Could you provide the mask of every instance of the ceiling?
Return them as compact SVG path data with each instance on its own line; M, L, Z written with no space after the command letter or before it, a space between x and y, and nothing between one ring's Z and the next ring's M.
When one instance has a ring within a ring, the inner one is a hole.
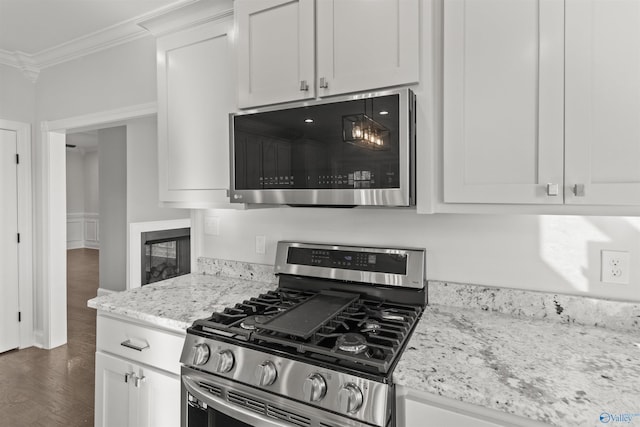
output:
M31 71L34 82L40 69L89 53L94 49L100 49L149 34L136 23L199 0L0 0L0 63L22 69L26 73Z

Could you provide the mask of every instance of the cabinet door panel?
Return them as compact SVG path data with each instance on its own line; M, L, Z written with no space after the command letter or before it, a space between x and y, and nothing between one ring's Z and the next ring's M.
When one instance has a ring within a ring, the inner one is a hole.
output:
M158 99L160 200L170 202L226 203L226 191L229 187L229 163L228 114L235 109L234 70L230 40L231 22L219 24L211 24L162 37L158 42Z
M123 360L97 352L95 370L96 393L95 398L95 427L118 427L137 426L132 422L135 418L135 412L138 405L137 396L132 390L129 383L125 381L125 374L134 372L134 365Z
M140 382L137 392L139 393L139 399L138 426L151 427L174 427L180 425L180 381L179 376L164 373L148 368L140 368L137 373L140 378L144 377L144 382Z
M325 79L327 85L325 89L318 80L319 95L336 94L413 83L419 81L419 0L322 0L317 3L317 15L318 79Z
M566 169L567 203L582 204L640 205L640 2L633 0L604 1L600 0L566 0ZM572 191L575 184L584 184L584 196L577 195Z
M546 190L549 183L563 186L563 2L553 0L446 0L444 13L444 202L489 203L563 203L561 190L557 196L548 196Z
M236 0L235 5L238 33L238 68L239 84L238 103L241 108L311 98L315 97L314 74L314 0ZM307 82L308 90L301 90L301 81Z

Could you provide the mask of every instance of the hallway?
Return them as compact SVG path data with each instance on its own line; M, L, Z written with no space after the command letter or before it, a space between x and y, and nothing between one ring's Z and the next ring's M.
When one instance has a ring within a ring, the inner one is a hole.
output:
M76 249L67 251L67 318L68 344L48 351L33 347L22 350L16 350L0 355L0 427L61 426L69 427L84 426L93 426L95 334L96 311L86 306L87 300L96 296L98 285L98 250L90 249Z

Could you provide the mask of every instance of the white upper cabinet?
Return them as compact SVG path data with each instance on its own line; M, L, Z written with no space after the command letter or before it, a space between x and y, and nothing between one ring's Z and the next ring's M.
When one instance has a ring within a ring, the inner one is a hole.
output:
M419 81L419 0L283 0L236 0L235 10L238 33L238 68L239 84L238 105L242 108L400 85Z
M599 205L640 205L640 1L634 0L605 1L601 0L566 0L566 131L565 140L567 161L565 198L567 203ZM576 184L581 191L575 191Z
M277 103L315 97L314 74L314 0L236 0L235 11L238 33L237 47L238 51L238 82L239 86L238 101L239 107L245 107Z
M563 16L564 2L555 0L445 0L444 9L444 201L471 203L563 203L562 189L563 181Z
M554 204L604 206L640 206L640 2L636 0L444 0L444 203L531 204Z
M228 202L227 191L229 187L229 113L235 110L235 94L234 59L231 40L232 22L230 18L222 22L210 23L160 37L157 42L158 60L158 119L160 200L184 207L205 207Z
M317 14L317 75L318 95L323 96L419 82L419 0L320 0L316 2Z

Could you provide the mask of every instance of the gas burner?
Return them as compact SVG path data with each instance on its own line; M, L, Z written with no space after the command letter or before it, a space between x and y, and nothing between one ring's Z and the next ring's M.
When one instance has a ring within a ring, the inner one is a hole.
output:
M378 321L371 319L363 322L361 326L360 332L365 333L369 333L376 334L382 327L382 326Z
M240 327L247 330L255 330L258 324L262 324L269 320L270 316L260 315L256 315L252 316L249 316L242 320L240 324Z
M367 342L366 338L362 335L358 333L346 333L337 338L336 344L336 348L342 351L354 354L359 354L365 352L368 348Z
M380 311L379 315L382 320L393 321L405 321L405 316L404 316L393 309L386 309Z

